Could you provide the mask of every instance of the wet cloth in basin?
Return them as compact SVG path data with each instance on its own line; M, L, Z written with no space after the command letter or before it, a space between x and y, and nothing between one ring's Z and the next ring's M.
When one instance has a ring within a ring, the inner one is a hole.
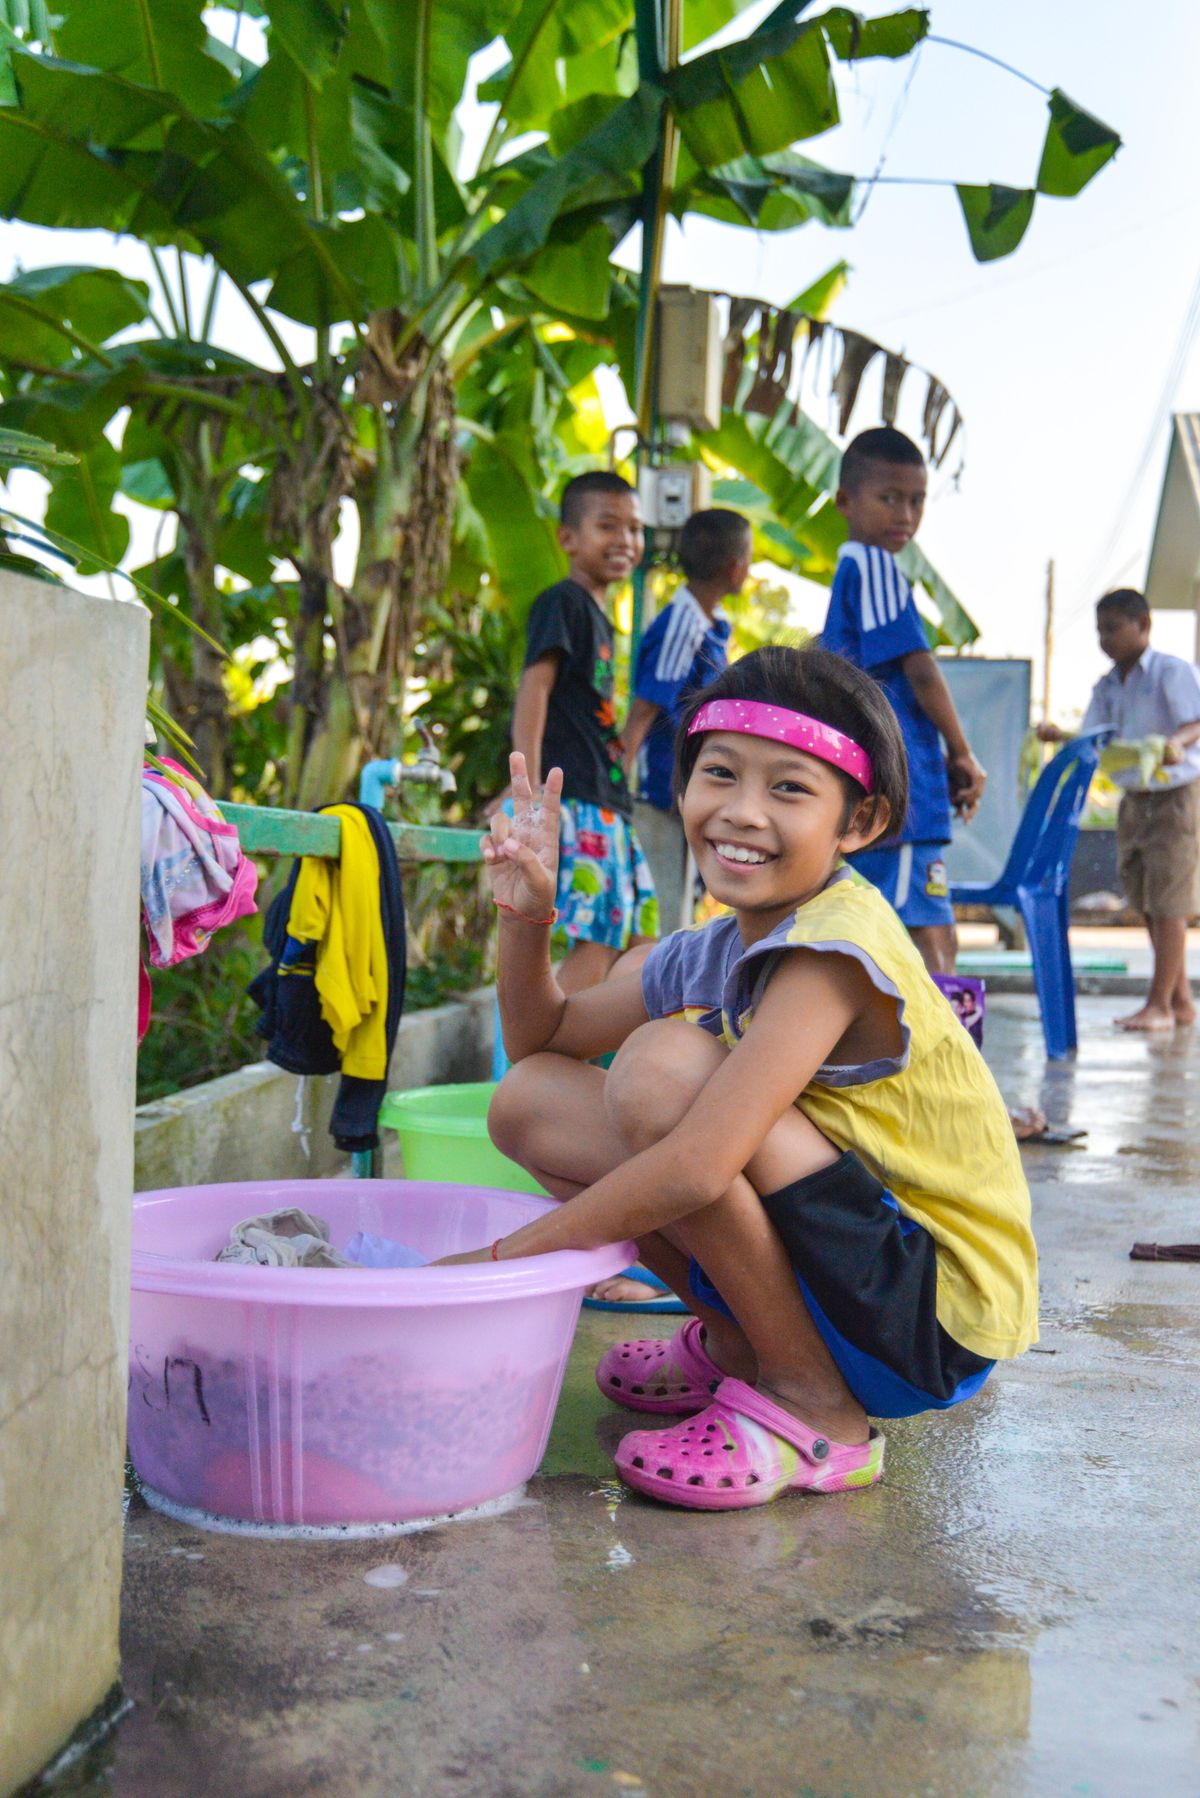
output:
M426 1257L408 1246L377 1234L358 1231L342 1253L332 1247L329 1222L295 1206L242 1220L230 1230L230 1241L217 1255L218 1262L261 1266L353 1268L415 1268L427 1265Z

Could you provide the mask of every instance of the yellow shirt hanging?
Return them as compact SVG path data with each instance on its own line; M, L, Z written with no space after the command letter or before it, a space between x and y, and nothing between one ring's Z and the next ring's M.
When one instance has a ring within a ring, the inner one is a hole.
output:
M375 1080L384 1078L387 1070L386 1022L388 998L388 968L382 916L378 855L365 817L355 806L326 807L326 814L340 819L340 860L303 857L290 911L289 934L296 939L317 943L315 982L322 1015L330 1027L346 1075Z

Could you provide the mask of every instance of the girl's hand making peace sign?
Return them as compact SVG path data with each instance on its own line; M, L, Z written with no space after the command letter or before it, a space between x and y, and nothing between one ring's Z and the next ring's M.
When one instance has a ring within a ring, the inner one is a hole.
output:
M497 905L530 921L543 924L552 921L556 896L559 853L559 814L563 775L560 768L550 770L539 802L532 792L524 756L515 750L510 757L514 817L498 810L491 818L490 833L481 839L482 856L492 883L493 897Z

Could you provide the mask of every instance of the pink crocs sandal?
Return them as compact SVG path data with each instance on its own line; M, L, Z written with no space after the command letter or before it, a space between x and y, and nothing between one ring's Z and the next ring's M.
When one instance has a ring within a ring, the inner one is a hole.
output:
M703 1327L699 1319L692 1317L669 1339L641 1339L619 1343L606 1353L596 1367L596 1381L603 1395L635 1411L659 1414L688 1414L706 1407L725 1375L705 1351L702 1339Z
M622 1479L640 1492L678 1506L712 1511L764 1505L787 1489L833 1492L866 1488L881 1479L886 1438L874 1428L865 1444L841 1445L820 1436L746 1383L726 1376L709 1405L689 1420L669 1429L634 1431L619 1444L614 1463Z

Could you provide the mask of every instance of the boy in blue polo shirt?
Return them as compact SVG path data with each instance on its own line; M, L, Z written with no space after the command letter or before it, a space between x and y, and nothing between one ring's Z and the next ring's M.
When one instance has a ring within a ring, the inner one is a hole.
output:
M951 839L951 809L968 821L976 812L986 778L969 745L912 596L911 586L895 559L917 531L926 498L926 465L917 444L894 428L882 427L861 433L844 452L835 504L846 520L850 536L840 553L821 643L872 674L887 694L899 721L909 761L910 804L901 832L886 845L851 858L853 867L883 891L907 927L931 974L953 974L958 943L945 869L944 849Z
M740 514L721 507L692 513L680 534L679 559L686 580L669 604L653 621L640 642L634 684L634 696L623 734L626 747L626 772L636 793L634 816L636 834L649 862L659 902L660 927L667 933L684 924L686 845L672 790L675 733L687 697L713 680L726 666L731 625L719 606L722 598L739 593L748 576L752 550L751 526Z

